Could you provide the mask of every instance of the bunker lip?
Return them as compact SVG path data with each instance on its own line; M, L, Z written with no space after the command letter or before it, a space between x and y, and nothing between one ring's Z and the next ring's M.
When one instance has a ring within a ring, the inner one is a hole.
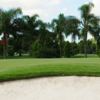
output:
M41 78L27 79L13 81L5 82L0 83L0 100L33 100L33 99L36 100L100 100L100 77L90 77L84 76L80 77L74 76L59 76L55 77L51 76L53 77L45 77Z
M80 75L65 74L62 74L60 75L48 75L36 76L24 77L18 78L12 79L14 78L10 79L12 78L4 79L0 79L0 83L5 82L9 82L21 80L25 80L39 78L43 78L48 77L46 78L53 77L63 77L67 76L65 77L70 76L83 77L100 77L100 76L95 74L96 75L90 75L92 74L86 75L82 74Z

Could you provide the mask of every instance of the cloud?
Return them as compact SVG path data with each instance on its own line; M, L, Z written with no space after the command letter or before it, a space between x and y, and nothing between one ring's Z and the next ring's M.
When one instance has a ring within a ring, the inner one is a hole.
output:
M86 2L83 4L88 4L90 2Z
M62 12L65 13L67 10L67 8L63 8Z
M14 8L21 7L21 8L23 12L23 14L32 16L33 14L37 14L41 17L39 18L46 21L51 21L50 19L56 18L54 17L55 15L57 19L58 14L63 13L64 13L68 10L67 9L66 7L63 7L63 3L64 5L66 1L69 1L67 0L0 0L0 7L5 8L3 9Z
M87 39L89 39L93 38L93 36L89 34L88 33Z
M93 4L94 2L94 7L92 11L92 13L93 13L98 16L100 16L100 10L99 12L100 6L100 0L92 0Z
M50 4L55 5L59 4L60 2L60 0L51 0L50 3Z
M72 40L71 36L69 36L63 40L67 41L72 42Z

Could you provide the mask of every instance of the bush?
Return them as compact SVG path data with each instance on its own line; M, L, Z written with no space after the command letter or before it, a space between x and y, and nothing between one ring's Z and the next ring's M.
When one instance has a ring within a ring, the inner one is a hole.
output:
M10 45L8 47L8 55L10 56L14 56L14 46Z
M69 56L70 58L72 54L71 49L71 43L70 45L69 41L68 41L64 43L64 49L63 47L64 55L64 56L69 58Z
M75 55L79 53L79 49L77 43L73 42L72 44L71 42L71 52L72 52L71 54L74 58L74 54Z
M32 43L32 56L36 58L52 58L59 57L59 49L56 48L57 46L56 47L54 42L51 46L51 47L47 45L49 44L45 43L44 43L39 40L36 40L36 41ZM53 47L52 48L52 46L53 46Z

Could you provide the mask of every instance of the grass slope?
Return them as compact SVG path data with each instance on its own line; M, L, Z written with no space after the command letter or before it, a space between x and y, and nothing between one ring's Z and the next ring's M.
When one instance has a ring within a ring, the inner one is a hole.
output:
M28 58L24 59L10 59L0 60L0 81L4 81L20 79L27 78L39 77L48 76L61 76L68 75L73 76L71 75L82 76L100 76L100 59L93 56L93 58L66 58L50 59L26 59Z

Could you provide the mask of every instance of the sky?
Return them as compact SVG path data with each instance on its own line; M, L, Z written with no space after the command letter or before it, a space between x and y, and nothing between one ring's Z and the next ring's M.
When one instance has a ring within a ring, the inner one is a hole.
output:
M93 2L95 6L92 11L92 13L96 14L96 15L100 16L99 5L100 7L100 0L0 0L0 8L5 9L3 10L7 10L11 8L15 8L19 7L21 8L24 15L28 15L33 16L31 15L37 14L39 15L39 19L43 20L45 22L51 22L53 18L58 18L58 16L61 12L62 13L66 16L73 15L71 16L75 16L79 18L80 18L80 11L77 9L80 7L84 4L88 3L89 2ZM71 43L71 36L69 36L69 37L64 40L69 40ZM90 35L88 35L88 39L92 38L92 36Z

